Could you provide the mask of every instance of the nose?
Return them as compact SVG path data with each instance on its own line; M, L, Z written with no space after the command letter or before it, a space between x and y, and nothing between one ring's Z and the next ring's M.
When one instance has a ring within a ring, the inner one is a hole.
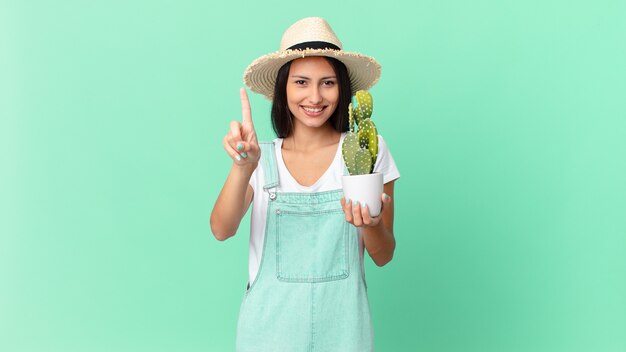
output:
M309 100L312 105L316 105L321 104L321 103L323 100L319 87L315 86L313 86L311 92L310 97L309 95Z

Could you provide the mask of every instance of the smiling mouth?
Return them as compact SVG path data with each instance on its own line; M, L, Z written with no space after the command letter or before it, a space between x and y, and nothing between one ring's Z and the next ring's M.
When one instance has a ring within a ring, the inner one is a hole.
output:
M325 106L321 107L309 107L301 106L306 112L313 113L318 113L322 111L326 108Z

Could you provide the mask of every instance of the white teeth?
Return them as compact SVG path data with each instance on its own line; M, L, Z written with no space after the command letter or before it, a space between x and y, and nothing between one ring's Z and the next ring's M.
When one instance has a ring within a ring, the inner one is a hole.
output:
M304 110L308 112L312 112L315 113L320 112L324 109L322 108L313 108L303 107Z

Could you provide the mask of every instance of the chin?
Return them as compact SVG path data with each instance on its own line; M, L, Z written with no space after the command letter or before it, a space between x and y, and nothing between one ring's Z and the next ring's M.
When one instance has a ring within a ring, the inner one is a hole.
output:
M308 127L317 128L324 126L329 120L330 117L326 118L314 118L316 119L308 118L303 119L305 120L300 120L302 123Z

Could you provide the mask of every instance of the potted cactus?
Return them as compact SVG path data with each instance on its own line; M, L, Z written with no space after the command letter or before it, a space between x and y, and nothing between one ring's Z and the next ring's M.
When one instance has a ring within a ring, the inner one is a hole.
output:
M349 128L342 145L343 158L349 174L342 177L343 190L346 201L358 201L361 206L368 205L370 216L374 217L380 215L381 205L381 195L383 191L383 174L373 172L378 153L378 135L376 127L371 118L373 110L373 103L372 96L366 91L360 90L355 93L356 107L349 103Z

